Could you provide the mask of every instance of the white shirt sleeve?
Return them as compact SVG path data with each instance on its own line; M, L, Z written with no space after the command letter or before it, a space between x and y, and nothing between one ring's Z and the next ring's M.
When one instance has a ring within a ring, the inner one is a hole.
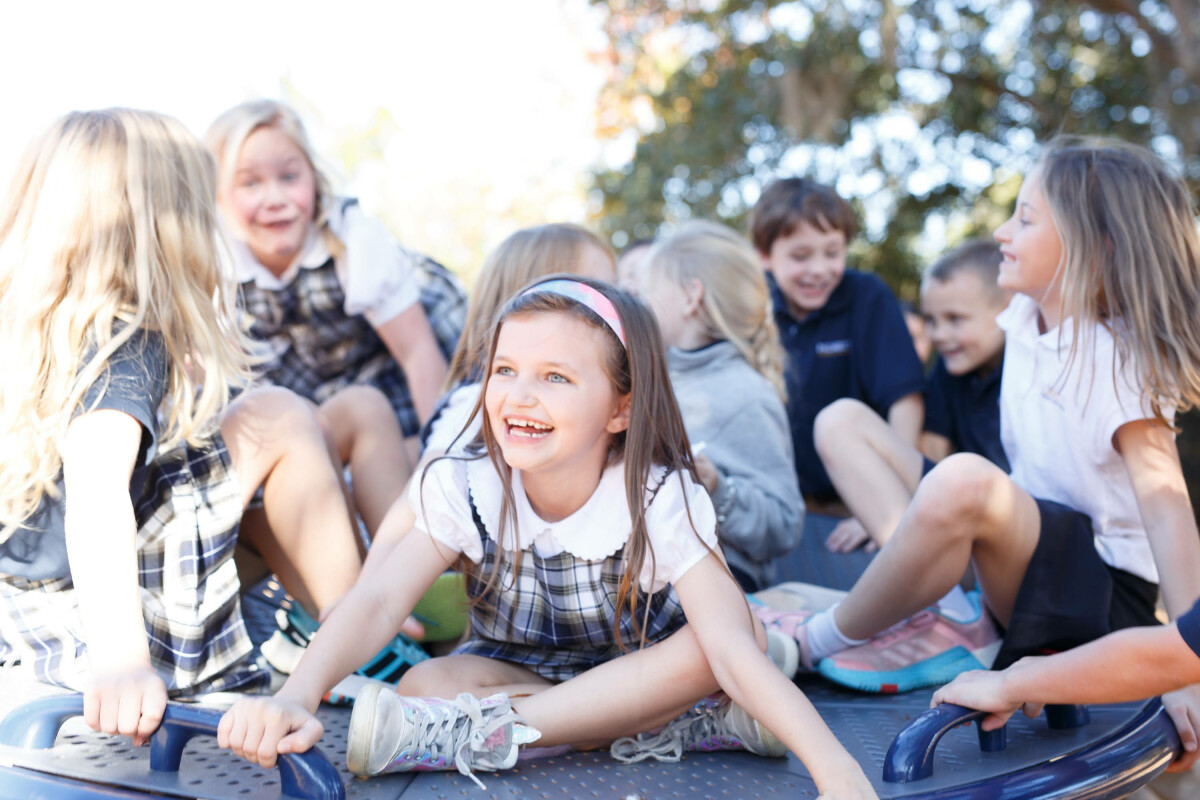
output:
M420 289L418 266L414 255L400 246L380 221L365 215L357 205L350 205L337 225L330 224L345 246L345 255L339 260L338 271L345 295L344 309L347 315L362 314L372 326L377 328L394 318L418 301Z
M416 473L410 483L408 499L415 516L414 530L424 531L440 543L456 552L462 553L475 563L479 563L483 555L482 541L473 519L469 501L465 462L459 459L449 458L434 461L425 469Z
M675 582L712 551L719 551L716 530L715 512L706 490L684 473L676 472L667 475L646 512L646 523L654 555L653 568L648 553L639 579L643 590L650 593L659 591L667 585Z
M429 435L425 445L426 452L448 452L453 443L458 450L472 441L481 429L481 418L477 417L472 420L470 415L480 395L481 384L469 384L455 389L450 395L437 417L431 422ZM471 425L464 433L463 431L469 420Z

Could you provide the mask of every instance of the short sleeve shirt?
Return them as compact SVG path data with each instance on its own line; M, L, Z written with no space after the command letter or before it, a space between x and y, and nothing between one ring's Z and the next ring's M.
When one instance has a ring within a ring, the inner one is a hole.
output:
M594 493L578 511L555 523L542 520L528 503L518 470L513 472L513 493L516 503L516 531L501 529L501 505L503 485L489 458L448 458L437 461L412 480L408 498L416 516L415 528L427 533L444 546L478 564L483 556L483 544L472 514L473 505L490 539L509 552L532 549L545 558L566 552L583 561L601 561L618 552L628 541L632 528L625 491L623 462L606 468ZM705 489L683 473L668 473L661 468L652 471L650 484L658 491L648 491L645 521L655 559L646 558L638 585L650 595L672 584L717 547L715 511Z
M167 365L165 348L159 336L138 331L111 356L101 377L88 389L76 414L102 409L113 409L127 414L138 421L142 429L142 438L130 485L131 503L141 496L147 470L155 455L157 442L157 411L167 388ZM58 478L59 498L44 497L38 509L8 540L0 544L0 574L14 575L29 580L44 580L68 577L70 573L65 544L65 487L61 473Z
M1200 599L1191 609L1176 620L1178 630L1190 649L1200 657Z
M772 277L768 275L781 342L785 350L789 421L791 426L796 467L802 493L818 499L834 499L837 494L815 450L812 426L819 411L834 401L845 397L860 400L884 417L894 402L924 388L924 372L894 293L875 275L848 269L824 306L799 320L793 316L782 293Z
M956 451L979 454L1008 473L1009 465L1000 438L1000 410L999 406L1002 365L982 375L978 369L964 375L953 375L948 372L940 355L935 361L927 380L925 430L944 437L950 441Z

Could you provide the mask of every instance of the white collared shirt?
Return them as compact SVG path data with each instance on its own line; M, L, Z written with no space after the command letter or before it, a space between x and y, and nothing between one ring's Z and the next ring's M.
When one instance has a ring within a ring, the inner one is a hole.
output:
M1052 500L1088 515L1092 522L1097 551L1105 563L1157 583L1158 574L1127 468L1114 445L1115 432L1125 423L1154 417L1147 398L1142 395L1137 364L1127 362L1114 371L1115 344L1111 332L1098 324L1092 341L1093 353L1083 352L1083 341L1069 372L1063 374L1074 330L1073 320L1065 320L1059 328L1039 334L1037 302L1018 293L996 320L1006 335L1000 402L1002 444L1011 464L1013 481L1035 498ZM1169 421L1174 409L1163 409Z
M415 529L427 532L440 543L478 563L483 557L482 542L470 509L473 502L488 536L507 551L530 550L547 557L566 552L583 561L600 561L618 552L628 541L632 528L624 484L624 463L606 467L595 491L579 510L560 521L548 522L539 517L527 499L519 471L512 473L517 531L505 531L503 543L498 539L503 485L488 457L469 460L447 459L434 462L423 477L418 474L411 483L409 501L416 515ZM648 593L656 592L677 580L717 547L715 512L705 489L684 473L665 474L664 468L651 469L651 485L661 485L650 500L644 516L655 559L645 558L639 586Z
M377 328L394 318L419 300L420 286L416 257L398 244L381 222L365 215L356 203L349 204L335 198L329 216L329 228L345 246L345 256L334 263L345 296L344 311L349 316L362 314L373 327ZM250 282L267 291L278 291L288 286L301 269L316 269L327 263L331 256L323 238L315 228L311 228L298 256L282 275L276 276L258 261L245 243L222 225L233 261L226 267L238 283Z

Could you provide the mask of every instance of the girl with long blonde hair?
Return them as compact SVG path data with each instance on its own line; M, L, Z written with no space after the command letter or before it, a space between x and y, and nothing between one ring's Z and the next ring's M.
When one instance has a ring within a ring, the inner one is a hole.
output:
M791 438L784 404L783 353L771 310L770 296L759 258L749 243L735 232L714 222L696 221L683 224L670 235L654 244L634 272L633 281L654 311L664 335L671 378L690 439L701 452L695 456L700 479L710 493L718 514L718 533L732 572L747 591L756 591L774 583L773 561L799 544L804 510L794 466Z
M0 432L5 467L0 472L0 660L34 679L84 690L85 717L92 727L145 740L158 725L167 697L237 685L258 676L238 602L238 580L233 558L242 508L261 485L277 534L251 541L299 601L316 614L351 587L359 564L350 520L318 421L303 400L281 389L246 392L230 403L231 390L244 385L251 372L250 344L239 334L232 309L233 292L220 267L214 208L215 172L210 154L176 120L153 113L116 109L67 114L33 143L19 167L0 215Z

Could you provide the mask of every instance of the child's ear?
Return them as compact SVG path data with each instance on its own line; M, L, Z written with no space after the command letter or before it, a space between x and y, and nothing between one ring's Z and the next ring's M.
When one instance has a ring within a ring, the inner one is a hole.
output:
M628 429L630 419L631 407L631 394L626 394L619 399L617 407L606 426L606 430L610 433L615 434L622 432Z

